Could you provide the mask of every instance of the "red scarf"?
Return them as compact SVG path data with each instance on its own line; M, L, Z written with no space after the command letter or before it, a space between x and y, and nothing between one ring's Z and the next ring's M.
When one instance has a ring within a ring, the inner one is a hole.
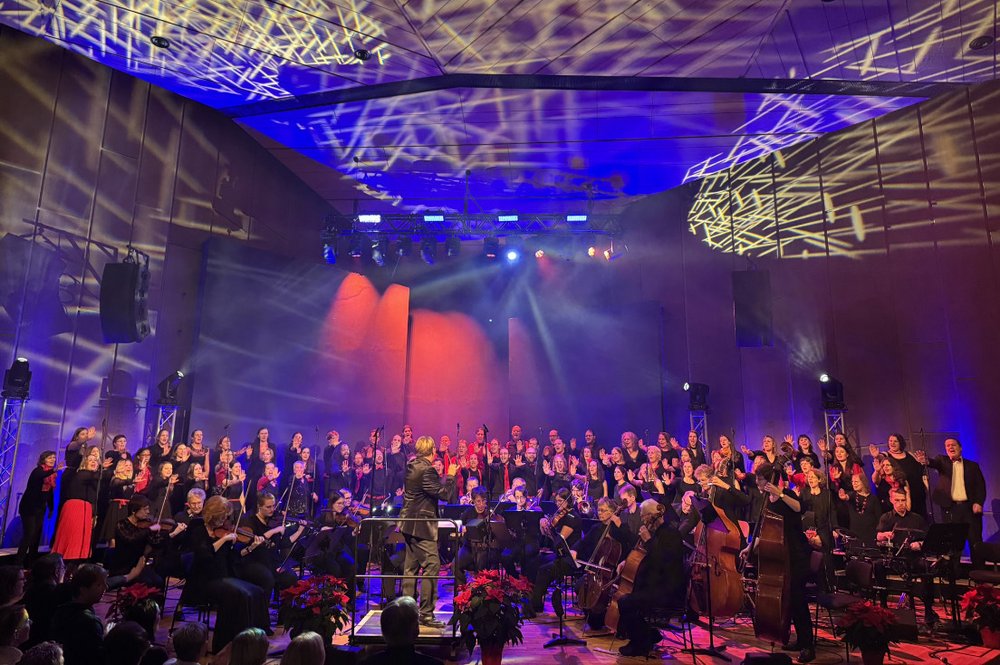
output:
M42 487L42 492L50 492L54 490L56 483L57 474L52 473L43 478ZM45 471L51 471L53 467L45 464L40 467Z

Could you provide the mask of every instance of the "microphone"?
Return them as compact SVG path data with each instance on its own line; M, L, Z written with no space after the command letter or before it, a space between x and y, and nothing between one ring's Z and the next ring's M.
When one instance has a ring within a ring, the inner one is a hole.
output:
M484 429L484 435L489 433L489 430L485 423L482 426L483 431Z

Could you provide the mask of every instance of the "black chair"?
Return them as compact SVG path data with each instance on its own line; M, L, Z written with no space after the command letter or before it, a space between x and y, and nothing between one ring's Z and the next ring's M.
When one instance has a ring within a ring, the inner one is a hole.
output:
M1000 544L983 542L975 544L972 554L972 558L974 562L981 562L982 565L989 565L990 568L979 569L970 571L969 576L970 580L978 584L983 584L1000 585Z
M850 606L857 602L863 602L868 599L858 593L864 593L871 589L874 579L874 568L871 562L855 559L848 562L845 571L845 587L851 591L837 591L833 593L818 593L816 601L816 610L814 618L814 643L818 638L820 608L827 609L831 632L836 635L836 628L833 615L834 611L843 612ZM850 650L845 643L846 660L850 662Z
M658 631L670 633L675 635L679 633L681 637L681 653L686 652L695 646L693 636L692 622L693 615L687 611L685 606L671 608L663 607L652 607L646 619L647 624ZM666 650L671 655L675 654L676 650ZM672 624L672 620L677 622Z

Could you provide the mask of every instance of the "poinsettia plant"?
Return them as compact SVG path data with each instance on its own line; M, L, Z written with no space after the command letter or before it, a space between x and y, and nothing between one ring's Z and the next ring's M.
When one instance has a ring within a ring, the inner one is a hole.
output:
M316 632L324 638L325 643L329 644L336 632L346 627L349 617L346 607L349 600L347 583L342 579L328 575L317 575L299 581L295 584L281 591L281 611L282 623L289 632L295 634L306 631Z
M106 619L117 623L125 618L130 609L146 599L150 599L159 603L162 595L161 589L141 583L136 583L121 588L117 593L106 614Z
M858 601L849 606L844 615L837 621L837 628L843 633L843 639L850 648L856 648L862 651L885 651L891 643L896 643L890 637L889 632L890 626L896 623L895 615L888 609L870 601Z
M482 646L499 646L524 642L520 628L522 621L520 606L530 595L531 583L525 578L507 575L498 570L483 570L476 575L469 584L460 586L454 600L455 613L450 622L458 627L470 653L477 642Z
M960 605L964 618L971 621L981 630L985 628L996 631L1000 629L1000 589L988 584L980 584L968 591L962 596Z

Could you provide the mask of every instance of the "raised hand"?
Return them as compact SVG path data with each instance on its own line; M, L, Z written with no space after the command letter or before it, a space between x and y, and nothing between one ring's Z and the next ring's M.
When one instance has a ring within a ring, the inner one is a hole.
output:
M454 476L458 473L459 465L453 462L448 468L447 473L448 476Z
M870 454L873 459L877 459L879 455L878 447L874 444L869 444L868 449ZM919 462L919 457L918 460Z
M793 444L794 442L792 434L786 434L783 440L785 443L789 444Z
M825 437L821 437L817 440L817 444L819 451L824 453L828 450L828 445Z
M745 444L741 444L740 449L743 454L747 456L751 456L751 451Z
M850 498L846 491L842 488L839 491L838 495L841 501L846 501Z
M669 441L671 448L675 450L680 450L680 445L678 441L675 437L671 437Z

